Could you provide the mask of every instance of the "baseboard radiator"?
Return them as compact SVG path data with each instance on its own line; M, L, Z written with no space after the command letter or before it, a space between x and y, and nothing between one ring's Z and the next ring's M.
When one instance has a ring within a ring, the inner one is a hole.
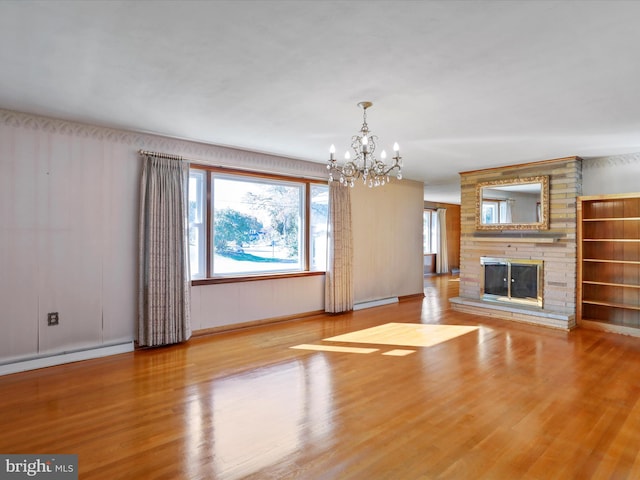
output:
M69 363L118 354L130 352L134 350L133 340L129 342L121 343L67 352L16 360L5 363L0 363L0 376L15 373L42 368Z
M392 297L375 300L358 303L354 304L353 310L360 310L373 307L385 305L400 302L397 296Z

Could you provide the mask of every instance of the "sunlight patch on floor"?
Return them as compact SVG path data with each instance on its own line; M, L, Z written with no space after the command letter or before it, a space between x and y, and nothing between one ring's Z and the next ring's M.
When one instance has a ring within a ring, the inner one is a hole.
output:
M317 345L307 344L300 344L302 345L293 346L289 348L305 350L324 351L343 352L348 353L357 353L366 354L378 351L378 349L374 348L349 347L343 346Z
M416 352L415 350L398 349L394 349L387 352L382 353L382 355L393 356L406 356Z
M417 347L429 347L478 330L478 326L444 325L416 324L403 323L390 323L362 330L323 339L325 341L393 345Z

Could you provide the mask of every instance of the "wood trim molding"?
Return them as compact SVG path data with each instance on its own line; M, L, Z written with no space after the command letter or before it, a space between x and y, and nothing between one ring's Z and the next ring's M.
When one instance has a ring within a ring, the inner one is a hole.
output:
M531 162L520 164L497 167L459 172L460 175L464 175L495 172L511 172L515 170L549 165L551 164L562 163L570 161L581 160L581 158L577 156L571 156L562 158Z
M599 200L608 199L636 198L640 197L640 192L633 192L631 193L604 194L600 195L590 195L578 196L578 201Z
M322 310L317 310L298 314L264 319L214 327L204 329L200 329L192 332L192 338L195 338L203 336L240 330L261 326L269 325L304 319L311 317L322 315L328 315Z
M191 285L195 286L217 284L246 282L253 281L257 281L292 278L297 277L305 277L326 275L324 271L316 271L310 272L306 271L304 272L299 272L279 274L265 275L241 276L215 278L211 278L192 280Z

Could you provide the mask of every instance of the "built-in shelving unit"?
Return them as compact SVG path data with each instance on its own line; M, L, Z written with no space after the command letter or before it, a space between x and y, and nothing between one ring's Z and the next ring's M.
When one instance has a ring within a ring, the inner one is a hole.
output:
M583 326L640 336L640 193L629 194L588 196L578 197L578 322Z

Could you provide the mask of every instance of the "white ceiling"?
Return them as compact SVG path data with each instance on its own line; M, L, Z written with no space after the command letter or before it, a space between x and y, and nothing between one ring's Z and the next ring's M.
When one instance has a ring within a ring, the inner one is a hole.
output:
M326 161L330 143L345 151L362 122L358 101L373 101L366 120L388 152L397 140L403 153L405 177L424 181L426 200L459 202L458 172L577 155L586 158L640 152L640 1L251 1L4 1L0 2L0 107L9 109L283 155L318 162Z

